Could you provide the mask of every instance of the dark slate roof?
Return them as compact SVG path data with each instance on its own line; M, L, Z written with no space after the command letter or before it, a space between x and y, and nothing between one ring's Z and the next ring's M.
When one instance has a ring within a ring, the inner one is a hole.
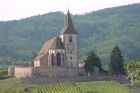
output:
M54 40L50 48L51 49L64 49L64 46L60 37L57 36Z
M66 17L65 16L64 26L61 32L61 34L77 34L77 33L74 26L73 25L70 13L69 12L68 10Z
M39 53L39 55L34 59L36 60L41 59L47 52L48 54L48 50L51 49L64 49L64 46L60 37L56 36L58 37L55 37L46 42L45 43Z

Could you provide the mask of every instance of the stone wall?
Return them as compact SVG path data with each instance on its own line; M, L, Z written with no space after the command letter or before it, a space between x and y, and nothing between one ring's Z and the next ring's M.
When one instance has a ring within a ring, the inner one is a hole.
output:
M21 83L32 84L45 84L52 83L56 83L69 82L67 83L74 82L80 82L95 81L103 81L101 80L110 81L116 81L123 84L130 84L130 81L125 78L127 77L123 76L118 77L114 76L98 76L100 77L93 76L87 77L89 76L79 76L77 77L62 77L64 78L58 77L50 77L52 78L48 77L33 77L25 78L21 78Z
M10 66L9 68L8 66L8 76L14 76L15 68L14 66Z
M8 73L9 75L12 71L13 72L15 77L25 78L28 77L32 76L33 77L74 77L79 75L80 74L85 74L84 69L76 68L71 68L57 67L15 67L13 68L15 69L10 71L10 68L8 72L11 72L9 73Z
M81 75L85 74L85 72L83 68L70 68L54 67L20 67L14 66L16 67L9 67L8 70L8 74L12 76L13 74L15 77L19 77L21 78L21 82L26 83L53 83L66 82L85 81L102 80L110 80L117 81L121 83L129 83L129 82L126 78L125 76L121 76L117 77L113 76L99 76L95 75L90 77L82 76L78 76Z
M36 67L32 69L33 71L32 70L33 76L49 77L70 77L77 76L81 73L85 74L84 73L84 69L76 68L71 68L57 67Z
M23 78L27 77L32 76L32 67L17 67L16 65L14 73L15 78L16 77L23 77Z

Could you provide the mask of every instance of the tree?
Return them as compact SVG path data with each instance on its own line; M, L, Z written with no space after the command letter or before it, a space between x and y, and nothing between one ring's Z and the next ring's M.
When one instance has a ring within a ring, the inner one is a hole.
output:
M91 74L93 71L93 67L98 67L100 71L102 70L102 66L100 60L100 59L94 52L90 52L85 60L84 59L85 64L85 68L86 72Z
M110 62L109 65L111 74L115 74L116 75L120 74L124 75L125 74L125 70L123 64L123 60L124 62L123 57L121 54L121 52L118 46L115 46L112 51L110 58Z
M128 77L126 78L130 79L132 85L136 85L140 83L140 62L139 64L140 60L139 58L129 63L127 63Z

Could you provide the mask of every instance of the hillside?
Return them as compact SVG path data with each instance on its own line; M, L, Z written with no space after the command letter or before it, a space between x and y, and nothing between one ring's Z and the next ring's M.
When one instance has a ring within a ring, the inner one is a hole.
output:
M140 38L139 40L140 34L140 4L132 4L134 5L129 5L125 6L117 7L106 9L91 12L84 15L72 15L73 22L77 31L79 34L80 59L82 60L86 54L88 52L91 50L97 52L97 53L100 57L102 60L102 62L107 63L109 59L110 52L115 45L118 45L122 51L125 60L131 60L137 58L140 54ZM61 30L63 26L64 16L64 14L60 12L55 12L51 13L48 13L43 15L39 15L20 20L16 20L3 22L1 20L0 25L0 63L3 64L9 64L12 62L25 61L32 60L34 52L36 52L37 53L42 46L45 41L60 33Z

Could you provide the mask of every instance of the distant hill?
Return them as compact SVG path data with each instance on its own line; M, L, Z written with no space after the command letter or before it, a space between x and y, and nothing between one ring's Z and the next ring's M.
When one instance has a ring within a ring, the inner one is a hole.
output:
M73 22L77 31L79 34L79 44L80 59L82 60L86 54L86 53L90 51L94 51L99 55L102 60L103 63L107 63L109 60L109 56L112 49L115 45L118 45L122 51L125 60L130 60L134 59L139 56L140 56L140 4L134 4L132 5L128 5L124 6L105 9L88 13L84 15L72 15ZM43 15L39 15L27 18L21 20L17 20L2 22L1 20L0 25L0 64L7 64L12 62L25 61L32 60L33 56L34 51L35 52L37 53L42 46L45 41L59 34L62 29L63 25L64 18L64 14L60 12L51 12L53 13L48 13Z

